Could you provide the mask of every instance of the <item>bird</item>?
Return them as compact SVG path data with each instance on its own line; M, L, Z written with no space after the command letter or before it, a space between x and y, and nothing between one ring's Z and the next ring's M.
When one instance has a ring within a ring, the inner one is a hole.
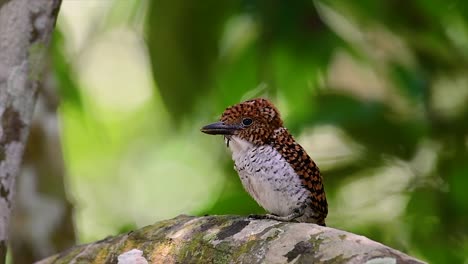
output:
M324 188L322 176L318 167L302 147L284 126L278 110L269 100L262 98L256 98L236 104L225 109L219 121L202 127L201 132L211 135L223 135L226 146L230 149L234 163L234 168L237 172L244 188L256 202L269 213L261 215L250 215L251 218L260 219L270 219L289 222L305 222L326 226L325 222L328 212L328 206Z

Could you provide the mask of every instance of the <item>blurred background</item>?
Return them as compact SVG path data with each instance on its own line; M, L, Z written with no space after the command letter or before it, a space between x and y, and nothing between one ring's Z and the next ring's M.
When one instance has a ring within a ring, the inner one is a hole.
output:
M242 188L222 138L201 134L198 128L217 119L227 106L255 97L267 97L278 106L288 128L322 170L329 203L328 226L363 235L431 263L468 263L468 4L460 0L405 1L395 0L330 1L324 0L273 1L95 0L63 0L23 168L18 184L17 206L12 237L12 263L28 263L78 243L90 242L179 215L230 214L244 215L263 212Z

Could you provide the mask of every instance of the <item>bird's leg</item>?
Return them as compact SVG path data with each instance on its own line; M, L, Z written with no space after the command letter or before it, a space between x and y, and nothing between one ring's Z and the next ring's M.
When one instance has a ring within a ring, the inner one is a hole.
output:
M293 213L290 214L285 216L280 216L272 214L256 215L249 215L249 218L258 219L270 219L279 221L283 221L288 222L293 220L303 215L305 210L305 207L303 206L294 210Z

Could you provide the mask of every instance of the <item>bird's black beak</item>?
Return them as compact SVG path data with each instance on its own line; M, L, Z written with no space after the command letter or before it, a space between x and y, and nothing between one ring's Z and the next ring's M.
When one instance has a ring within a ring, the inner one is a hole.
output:
M239 129L239 127L235 125L224 124L223 122L217 122L205 126L201 128L201 132L212 135L233 135L235 131Z

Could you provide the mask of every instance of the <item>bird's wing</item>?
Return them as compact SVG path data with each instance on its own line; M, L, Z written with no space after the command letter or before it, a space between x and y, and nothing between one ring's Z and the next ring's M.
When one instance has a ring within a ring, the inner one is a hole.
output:
M271 144L291 165L300 178L303 184L310 192L311 207L317 213L316 217L317 223L321 223L325 224L324 221L328 213L328 206L322 181L322 177L318 167L305 151L294 139L287 129L283 127L274 131L273 138Z

